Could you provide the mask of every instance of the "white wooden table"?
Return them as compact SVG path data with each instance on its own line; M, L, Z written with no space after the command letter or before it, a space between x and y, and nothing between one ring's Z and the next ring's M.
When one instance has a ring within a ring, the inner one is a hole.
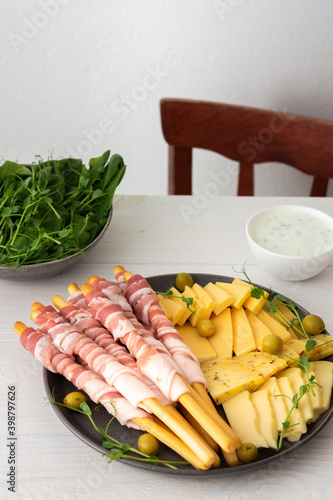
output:
M333 419L313 439L299 450L258 470L226 476L204 478L184 477L155 473L118 462L108 464L105 458L75 437L59 420L44 399L45 395L42 380L42 367L21 345L13 327L15 321L20 320L33 327L30 317L31 305L35 300L49 305L55 293L67 297L67 285L72 282L82 284L91 274L114 278L113 266L120 263L128 270L147 276L184 271L217 274L231 276L246 262L246 268L253 281L279 291L325 319L328 331L333 332L333 313L332 302L333 264L321 275L304 282L285 282L271 277L260 268L249 253L244 230L247 219L256 211L273 204L302 204L321 209L333 216L333 199L288 198L184 197L161 197L119 196L115 198L113 219L104 239L90 255L90 261L79 264L69 271L49 279L33 282L1 281L0 366L0 498L34 499L103 499L108 498L127 499L203 499L284 499L320 500L332 498L333 444ZM7 446L7 391L9 386L15 386L16 393L15 494L7 490L10 450Z

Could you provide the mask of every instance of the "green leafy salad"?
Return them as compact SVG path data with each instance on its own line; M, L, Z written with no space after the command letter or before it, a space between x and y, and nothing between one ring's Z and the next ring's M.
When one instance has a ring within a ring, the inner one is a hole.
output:
M4 162L0 167L0 265L17 267L57 260L80 252L96 238L103 228L109 216L115 191L124 176L126 167L121 156L114 153L110 158L110 151L106 151L102 156L90 159L88 168L78 159L68 158L57 160L50 159L44 162L37 156L37 161L28 166L9 161Z

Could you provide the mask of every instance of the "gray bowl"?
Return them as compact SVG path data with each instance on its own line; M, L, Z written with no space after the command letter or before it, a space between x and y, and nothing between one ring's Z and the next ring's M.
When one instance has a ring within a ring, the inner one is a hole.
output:
M83 249L83 253L79 252L65 258L43 263L24 265L17 268L10 266L0 266L0 279L9 280L17 280L24 281L33 280L51 277L64 271L71 267L75 264L84 261L84 255L88 253L103 237L111 221L113 209L111 208L107 221L102 230L92 242Z

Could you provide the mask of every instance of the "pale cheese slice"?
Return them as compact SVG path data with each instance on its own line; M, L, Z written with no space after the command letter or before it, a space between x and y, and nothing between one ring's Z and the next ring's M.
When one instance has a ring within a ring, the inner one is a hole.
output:
M230 308L226 308L218 315L212 314L210 319L214 322L216 328L215 333L207 339L215 351L218 358L222 358L231 359L233 355L233 331L231 317L231 313Z
M306 348L305 350L306 342L307 342L306 339L296 338L291 338L291 339L287 341L285 345L288 347L290 347L292 349L301 357L305 354L306 354Z
M269 446L262 434L260 430L260 418L252 402L250 392L245 390L234 397L223 403L223 408L230 425L243 443L249 442L253 444L258 448L268 448Z
M213 310L214 314L218 316L221 313L227 308L234 302L234 297L229 294L221 288L210 282L203 287L207 293L215 302L215 306Z
M243 308L237 308L231 307L231 316L233 332L233 349L236 356L239 356L248 353L257 349L250 324Z
M256 298L251 296L251 295L247 298L243 304L243 307L249 310L255 314L258 314L259 312L264 306L269 295L269 293L265 291L264 292L264 297ZM245 286L246 286L251 289L252 289L252 285L249 283L244 281L237 278L236 278L231 282L234 284Z
M187 322L182 326L176 325L176 329L180 334L185 344L190 348L197 358L200 363L214 359L216 359L216 353L207 338L203 337L198 333L197 329Z
M257 392L263 391L268 393L273 410L277 427L278 433L281 433L283 425L282 425L285 420L287 416L287 407L285 403L285 397L279 396L280 392L280 389L278 385L277 380L275 376L268 379L258 390Z
M286 361L274 355L260 352L254 352L229 359L218 358L218 359L202 363L201 368L207 381L208 391L216 404L220 404L244 390L254 391L264 383L271 376L287 367Z
M216 282L215 285L226 291L229 294L234 297L234 301L232 304L233 307L238 308L242 307L242 306L246 299L250 296L251 291L252 290L248 288L243 286L230 283L220 282Z
M299 362L300 358L299 354L286 343L287 344L283 344L280 354L279 352L277 355L280 356L285 359L289 367L299 366L298 362Z
M294 408L291 412L289 419L290 427L286 430L284 435L288 441L293 442L299 441L302 435L307 432L307 427L305 421L299 408ZM288 413L291 409L292 405L292 399L295 394L288 377L278 377L277 382L280 390L279 394L282 395L278 397L284 397L285 403L287 407Z
M286 341L290 340L291 336L290 332L273 317L264 310L262 310L258 313L257 317L270 329L272 333L277 335L281 337L283 341L284 342L288 342Z
M202 286L197 283L193 283L195 284L191 287L197 297L204 305L206 309L206 318L209 319L216 305L216 303Z
M315 421L318 417L320 415L322 403L322 391L320 387L315 384L313 384L313 390L308 392L313 413L313 417L311 421L308 423L311 423ZM301 371L301 375L303 380L303 384L305 385L309 383L308 378L305 372ZM316 375L314 371L311 367L308 371L309 377L315 376L314 377L315 379ZM314 365L311 366L314 367Z
M294 394L300 395L300 387L304 385L304 381L302 375L303 371L298 367L292 367L285 370L279 375L277 376L278 380L281 376L287 377L289 380ZM306 392L301 398L298 405L306 424L313 421L314 413L310 399L309 392Z
M312 350L309 356L309 359L314 361L316 360L320 360L333 354L333 337L329 335L325 334L317 334L319 335L311 336L311 339L313 339L317 342L317 346Z
M269 395L267 391L256 391L250 395L254 406L259 417L259 427L261 435L262 435L270 448L277 450L278 439L278 435L277 424L275 418L274 412L271 404Z
M329 361L320 360L322 361L314 361L310 363L310 366L313 370L315 374L315 381L321 386L320 390L321 394L321 398L320 407L316 414L317 417L324 412L329 409L331 399L333 383L333 363Z

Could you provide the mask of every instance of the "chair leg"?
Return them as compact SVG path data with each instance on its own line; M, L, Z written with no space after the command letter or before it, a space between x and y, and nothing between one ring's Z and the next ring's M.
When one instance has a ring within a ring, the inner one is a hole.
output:
M328 179L326 179L315 177L313 181L311 192L310 196L317 197L315 196L320 196L325 197L327 193L328 181Z
M169 146L169 168L168 191L168 195L192 195L192 150L187 148Z
M237 196L253 196L254 192L254 173L253 164L245 163L240 163L239 165L240 171L239 169L238 189Z

